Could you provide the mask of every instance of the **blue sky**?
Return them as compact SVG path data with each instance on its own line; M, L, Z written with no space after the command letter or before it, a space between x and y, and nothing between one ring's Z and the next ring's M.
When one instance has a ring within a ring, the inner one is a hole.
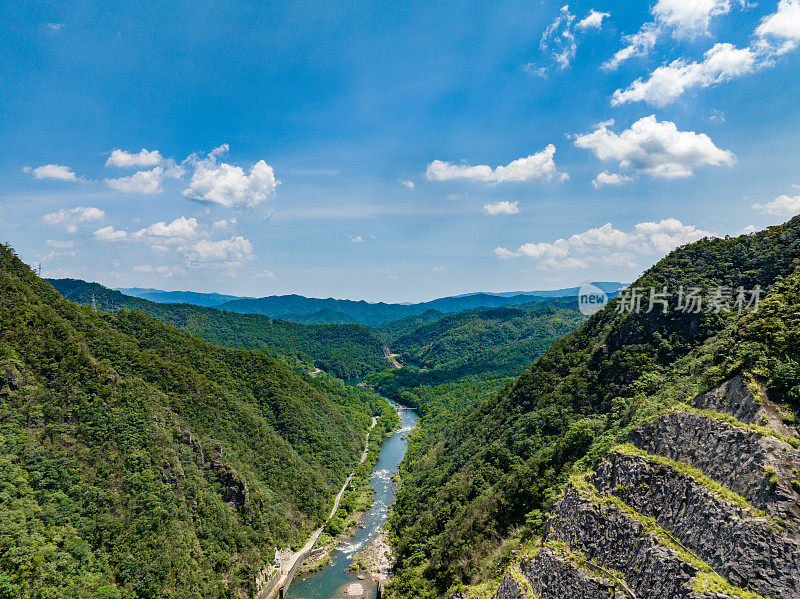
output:
M0 222L3 236L29 264L41 261L45 276L75 276L114 286L138 286L257 295L285 293L407 302L463 292L555 288L589 280L630 280L675 246L709 234L736 234L779 223L800 212L800 1L664 0L637 3L597 0L591 2L423 3L210 2L120 3L0 2Z

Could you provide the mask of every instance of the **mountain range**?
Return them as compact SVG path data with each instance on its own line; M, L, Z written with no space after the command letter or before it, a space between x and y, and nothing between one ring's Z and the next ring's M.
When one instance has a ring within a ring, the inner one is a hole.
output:
M237 297L215 293L201 293L181 291L162 291L154 289L130 288L117 289L122 293L160 303L184 303L216 308L230 312L262 314L289 321L310 324L360 324L370 326L380 326L394 320L421 314L429 310L450 313L479 308L490 308L541 301L556 297L568 297L577 295L578 287L555 290L495 293L474 293L445 297L418 303L394 303L312 298L294 294L269 296L260 298ZM626 285L616 282L598 282L593 284L606 291L611 298Z

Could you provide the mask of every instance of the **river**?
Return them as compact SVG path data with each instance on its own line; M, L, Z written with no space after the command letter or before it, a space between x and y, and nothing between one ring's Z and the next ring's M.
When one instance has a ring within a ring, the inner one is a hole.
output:
M400 413L401 419L401 428L390 438L384 442L369 485L375 490L372 508L363 516L364 527L358 531L354 537L340 545L331 557L331 563L321 571L300 576L293 581L286 595L286 599L326 599L346 597L345 591L350 584L360 583L365 589L364 599L375 598L377 586L372 580L359 580L356 574L347 571L355 555L370 543L378 534L388 517L388 509L394 498L391 480L404 456L407 449L406 435L416 426L418 416L412 411L403 409Z

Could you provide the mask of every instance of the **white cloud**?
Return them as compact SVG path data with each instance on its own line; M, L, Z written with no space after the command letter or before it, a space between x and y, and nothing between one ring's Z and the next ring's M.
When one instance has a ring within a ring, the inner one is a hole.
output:
M273 280L277 279L277 276L272 271L268 270L262 270L264 271L257 272L251 275L254 278Z
M651 9L653 21L645 23L637 33L623 36L624 46L610 59L603 64L604 69L614 70L625 61L633 57L646 55L653 49L660 38L670 33L675 37L684 38L707 34L709 25L712 18L729 12L731 8L731 0L659 0ZM744 0L736 2L744 7Z
M632 181L632 178L619 173L610 173L607 171L601 171L595 178L592 183L596 190L606 186L618 186L626 183Z
M483 206L484 212L488 215L510 215L519 213L520 211L518 207L518 201L513 202L505 201L501 201L491 204L487 204Z
M114 242L127 240L129 236L128 232L124 230L116 230L111 226L107 226L94 231L94 237L99 240L106 242Z
M70 241L52 240L46 240L46 245L51 248L62 249L75 247L78 244L74 241Z
M354 243L362 243L364 240L362 235L356 235L356 236L348 234L347 236L348 240Z
M765 204L755 203L752 206L753 209L761 211L762 213L780 217L793 216L800 213L800 195L794 196L784 195L777 196L774 200Z
M494 251L498 258L505 259L524 257L536 260L538 269L576 268L588 268L595 265L630 267L637 266L636 256L664 255L675 248L714 234L689 225L685 225L676 219L672 218L657 222L644 222L635 225L632 231L627 232L614 228L611 223L573 235L566 239L562 238L550 243L543 242L522 244L516 251L499 246Z
M731 8L730 0L659 0L651 10L657 23L672 29L677 37L690 36L707 33L711 19L716 16L727 14Z
M758 230L755 226L751 224L743 228L739 231L738 230L737 235L748 235L754 233Z
M540 152L516 160L505 166L499 166L493 169L487 165L471 166L435 160L428 165L425 176L430 180L439 181L447 181L459 179L497 183L504 182L522 182L538 180L551 180L554 176L559 174L554 161L555 146L551 144Z
M612 58L603 63L602 68L609 70L617 69L616 68L625 61L635 56L641 56L647 54L655 45L661 33L654 23L646 23L638 33L623 37L623 40L627 45L616 52Z
M163 191L161 185L165 175L164 169L160 166L146 171L140 171L129 176L118 178L108 178L104 180L107 185L112 188L125 193L155 194Z
M226 240L213 241L202 239L192 243L184 250L186 257L193 266L214 265L220 265L234 266L255 258L250 241L242 236L236 236Z
M218 157L228 151L228 145L224 144L211 152L203 159L191 158L190 163L194 165L194 171L188 188L183 191L183 195L190 198L227 207L252 207L265 201L272 195L280 182L275 179L273 168L263 160L258 161L247 175L241 167L218 161Z
M134 233L134 238L141 238L146 236L166 239L166 243L187 239L195 238L204 234L198 221L194 218L188 218L181 216L169 223L161 221L153 224Z
M414 189L415 187L415 183L411 180L401 180L400 183L401 185L406 187L409 189Z
M133 271L141 273L152 273L161 275L164 278L173 278L173 277L185 274L184 269L176 266L153 266L148 264L142 265L134 266Z
M561 9L559 16L549 25L543 34L540 43L540 47L543 52L551 54L552 59L557 63L562 70L567 68L577 52L577 44L573 32L573 22L575 17L569 10L569 6L565 5Z
M771 15L764 18L754 33L764 40L773 40L783 43L776 52L783 53L794 48L800 39L800 0L780 0L777 11Z
M613 105L642 101L655 105L662 106L672 102L687 90L696 87L708 87L773 65L776 57L795 49L800 41L800 0L780 0L776 12L764 18L753 34L755 38L748 47L739 48L729 43L717 43L705 53L702 61L689 61L682 58L657 68L646 78L639 78L624 90L619 89L614 92L612 99ZM605 64L605 68L615 68L619 63L633 55L644 53L652 48L661 32L660 25L672 26L676 32L707 32L709 18L730 11L730 2L726 0L703 0L699 2L686 2L682 0L660 0L654 11L661 25L647 24L637 35L642 38L621 50ZM660 13L655 11L661 4L665 7Z
M79 179L74 171L70 168L66 166L53 164L47 164L35 168L27 167L23 167L23 172L31 174L36 179L50 179L68 182L78 182Z
M637 79L625 90L616 90L612 96L611 105L619 105L632 102L643 101L658 106L663 106L673 101L680 96L688 89L695 87L708 87L754 71L761 65L757 53L749 48L740 49L728 43L717 43L705 53L702 62L687 62L680 58L667 65L659 67L653 71L647 79Z
M674 123L667 121L658 122L654 115L637 120L630 128L618 134L608 129L610 123L600 123L593 132L575 136L574 144L578 147L592 150L600 160L617 160L622 168L631 168L661 178L678 178L687 177L693 174L693 169L705 165L731 165L735 160L735 155L729 151L718 148L706 134L699 134L692 131L679 131Z
M62 209L55 212L44 215L42 219L46 224L57 226L63 226L68 233L76 233L80 223L98 220L102 219L105 215L104 211L95 207L87 207L80 206L70 209Z
M64 26L64 23L46 23L45 26L51 31L55 33L59 32Z
M599 12L594 9L590 9L589 13L575 25L577 29L584 30L593 28L597 29L601 29L603 19L611 16L610 13L604 12Z
M154 167L162 163L163 159L158 150L149 151L144 148L137 153L132 153L119 149L114 149L106 162L106 167L135 168L145 168Z
M236 218L232 218L228 219L221 219L212 223L212 228L215 230L224 231L229 230L235 227L238 222Z

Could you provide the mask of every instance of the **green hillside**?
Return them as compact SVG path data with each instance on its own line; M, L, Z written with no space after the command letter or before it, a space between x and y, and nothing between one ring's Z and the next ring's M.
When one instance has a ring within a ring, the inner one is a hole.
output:
M306 325L275 319L259 314L242 314L189 304L173 303L157 303L144 299L126 295L98 284L74 279L55 279L49 281L65 298L89 306L93 300L98 310L114 312L121 309L142 311L186 332L199 337L210 343L237 349L259 350L274 356L296 358L343 379L356 378L388 367L382 349L382 343L371 329L358 325Z
M386 401L365 392L299 376L264 353L217 348L140 312L99 313L63 299L49 284L37 278L7 247L0 248L0 562L0 597L244 597L252 594L256 572L272 559L274 548L303 542L306 533L319 525L339 486L358 460L372 415L381 415L381 428L394 426L397 417Z
M618 313L619 298L572 333L557 342L520 377L497 394L418 436L403 465L402 482L391 527L399 557L398 573L389 590L392 597L441 597L464 586L498 578L522 542L535 537L572 471L588 468L613 444L625 441L627 432L636 424L710 388L741 369L765 385L772 398L786 406L788 421L800 411L800 273L800 217L751 236L703 240L675 251L646 272L632 287L672 290L667 314L655 310L627 313ZM708 289L708 299L719 286L732 290L762 288L767 292L759 312L715 311L688 312L676 309L680 286Z

